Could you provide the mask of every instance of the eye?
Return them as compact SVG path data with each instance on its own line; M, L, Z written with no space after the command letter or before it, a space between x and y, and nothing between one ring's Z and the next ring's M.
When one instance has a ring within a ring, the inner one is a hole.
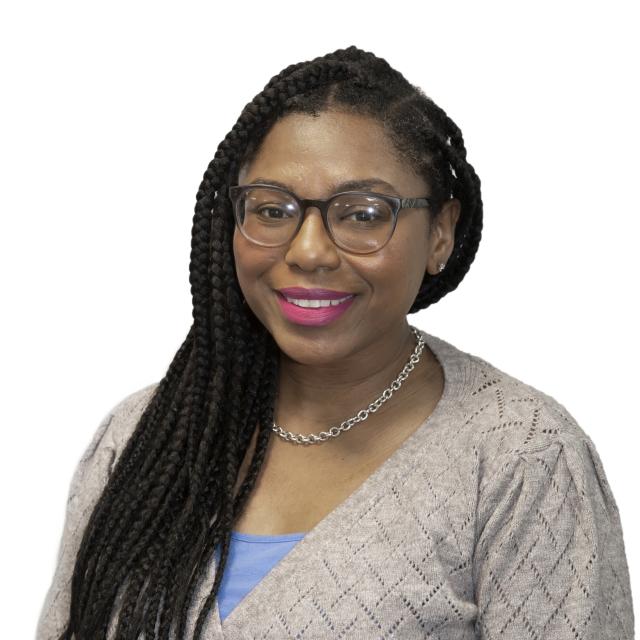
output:
M338 224L343 225L349 225L367 227L377 226L389 223L391 219L390 213L377 207L364 207L364 208L352 210L338 217Z
M277 218L281 217L284 212L282 210L275 207L261 207L258 211L262 216L270 218Z
M263 219L268 220L281 220L293 217L286 209L281 208L273 206L263 206L253 211L253 214Z
M364 209L352 212L348 215L343 218L352 218L356 221L361 222L374 222L381 219L382 217L378 211L370 209Z
M354 193L350 194L343 194L336 197L329 211L329 217L333 224L340 226L348 226L354 228L369 228L380 227L392 223L393 217L393 211L387 202L374 195L369 195L362 193Z

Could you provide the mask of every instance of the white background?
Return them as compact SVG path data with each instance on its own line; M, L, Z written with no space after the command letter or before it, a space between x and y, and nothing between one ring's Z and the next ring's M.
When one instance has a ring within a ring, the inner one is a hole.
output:
M637 506L639 341L638 336L638 162L640 105L637 97L638 21L631 2L413 3L308 3L24 2L3 4L0 16L0 57L2 61L0 249L3 300L1 385L3 401L1 575L4 638L30 638L54 569L71 474L102 417L124 396L161 379L192 323L188 267L192 216L201 175L243 108L283 67L353 44L382 56L445 109L463 131L470 160L482 180L485 220L480 250L463 283L437 305L409 318L411 322L552 395L568 409L595 442L620 509L634 594L640 593L640 523Z

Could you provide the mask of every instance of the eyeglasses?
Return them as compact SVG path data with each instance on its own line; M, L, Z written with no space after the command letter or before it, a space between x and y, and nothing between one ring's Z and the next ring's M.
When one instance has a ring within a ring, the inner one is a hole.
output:
M311 206L320 209L325 228L333 241L337 246L351 253L366 254L376 252L386 245L394 233L399 212L404 209L427 207L433 209L433 200L427 197L417 198L403 198L377 193L352 191L337 193L327 200L301 199L287 190L276 186L263 184L231 185L228 190L233 206L236 224L245 238L258 245L266 247L282 246L293 239L302 225L307 208Z

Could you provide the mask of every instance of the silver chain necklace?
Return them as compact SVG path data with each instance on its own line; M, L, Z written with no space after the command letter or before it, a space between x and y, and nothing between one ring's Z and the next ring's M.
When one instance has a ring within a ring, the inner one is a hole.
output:
M408 361L398 376L384 392L365 409L360 410L356 415L342 422L339 427L332 427L327 431L323 431L318 434L297 434L284 430L274 422L272 429L276 434L285 440L299 444L315 444L326 441L331 437L336 437L342 433L351 429L354 425L367 419L370 413L376 412L380 406L390 399L394 392L398 390L420 359L425 343L423 336L416 327L410 326L417 340L417 344Z

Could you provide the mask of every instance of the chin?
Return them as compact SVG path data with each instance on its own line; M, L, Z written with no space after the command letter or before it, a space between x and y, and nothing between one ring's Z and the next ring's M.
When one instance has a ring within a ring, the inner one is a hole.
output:
M270 331L281 352L290 359L300 364L311 366L318 366L331 364L345 355L336 340L335 335L328 332L323 335L321 331L317 332L313 331L313 327L300 326L293 329L278 329L274 331ZM320 331L323 327L317 327Z

